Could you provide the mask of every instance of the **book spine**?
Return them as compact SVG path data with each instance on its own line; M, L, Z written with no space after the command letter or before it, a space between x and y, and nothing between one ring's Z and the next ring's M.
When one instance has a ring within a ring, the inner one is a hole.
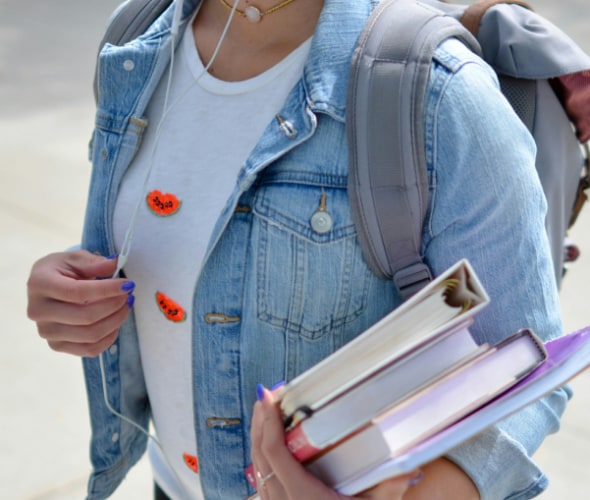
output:
M321 449L312 445L307 436L303 428L303 425L299 424L285 434L285 441L288 448L297 460L301 462L308 460L320 453Z
M253 464L251 464L246 467L245 472L245 476L249 484L250 484L255 490L257 486L256 482L255 473Z

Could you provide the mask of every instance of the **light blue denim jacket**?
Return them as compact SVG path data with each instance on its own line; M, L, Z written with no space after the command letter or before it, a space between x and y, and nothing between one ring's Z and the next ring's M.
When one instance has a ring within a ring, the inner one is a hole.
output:
M347 152L344 122L348 64L356 38L375 3L367 0L326 0L303 76L240 170L233 192L213 231L203 270L194 291L193 343L194 413L202 484L207 498L240 499L251 493L243 471L249 463L249 428L256 384L289 380L355 336L400 303L392 283L376 278L365 264L356 238L347 197ZM486 65L456 42L446 42L436 53L425 112L426 141L431 199L423 236L423 253L434 274L438 274L461 258L469 258L493 301L478 318L472 330L479 340L493 342L526 325L545 339L561 334L558 300L543 223L545 203L534 169L534 143L498 92L495 78ZM120 181L138 148L148 123L144 115L148 101L169 63L171 10L167 11L142 37L122 47L106 46L100 57L98 106L91 150L93 168L82 247L106 255L114 252L112 216ZM569 394L562 389L448 454L474 479L484 499L531 498L546 486L546 478L529 457L548 433L556 431ZM90 500L108 497L145 450L146 436L109 412L104 404L98 357L84 360L93 432L91 454L94 470L87 490ZM117 342L103 354L109 401L115 409L147 428L150 412L138 348L137 333L132 315L121 329ZM329 232L317 233L309 222L318 207L323 192L334 224ZM184 23L194 10L195 0L185 2Z

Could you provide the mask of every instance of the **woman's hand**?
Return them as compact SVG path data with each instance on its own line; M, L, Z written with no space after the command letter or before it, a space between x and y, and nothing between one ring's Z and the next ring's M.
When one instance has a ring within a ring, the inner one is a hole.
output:
M329 499L340 500L352 498L364 498L390 500L404 499L404 495L421 476L419 471L388 480L355 497L346 497L329 488L304 468L292 455L286 446L283 426L279 411L273 400L273 394L268 390L263 388L262 393L263 398L255 404L251 430L252 448L252 457L259 495L262 500L298 500L304 498L308 500L324 500Z
M39 335L46 340L51 348L57 351L83 356L96 356L109 347L116 339L119 328L126 318L134 301L133 291L135 283L124 279L96 279L110 277L116 271L117 261L83 251L51 254L37 261L32 268L27 285L28 291L28 317L37 323Z

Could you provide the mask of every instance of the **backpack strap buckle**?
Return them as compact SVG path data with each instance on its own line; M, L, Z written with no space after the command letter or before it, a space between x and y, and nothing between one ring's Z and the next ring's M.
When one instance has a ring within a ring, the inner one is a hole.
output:
M418 262L402 269L395 273L393 279L399 294L404 300L408 298L421 289L432 280L432 275L428 266L422 262Z

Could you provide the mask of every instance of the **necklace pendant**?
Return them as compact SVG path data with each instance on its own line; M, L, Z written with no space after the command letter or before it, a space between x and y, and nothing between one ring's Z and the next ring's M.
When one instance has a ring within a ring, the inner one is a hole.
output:
M252 23L256 23L260 22L262 15L261 11L256 7L252 6L249 6L244 9L244 14L247 19Z

